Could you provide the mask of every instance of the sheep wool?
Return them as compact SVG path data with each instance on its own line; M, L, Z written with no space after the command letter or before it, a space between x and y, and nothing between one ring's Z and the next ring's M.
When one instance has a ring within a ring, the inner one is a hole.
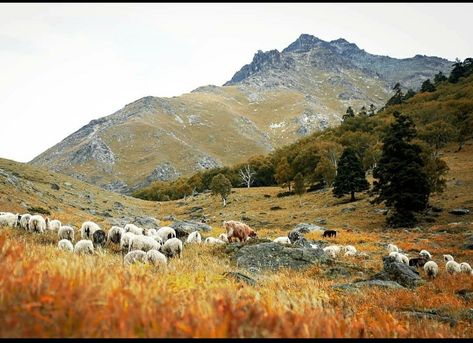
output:
M68 226L61 226L61 227L58 231L58 236L60 240L65 239L71 241L71 242L74 241L74 230L72 227Z
M53 221L48 221L47 229L53 231L57 231L61 228L61 224L63 224L58 220L51 220Z
M91 221L87 221L83 223L80 230L81 236L82 239L91 240L94 232L101 229L97 224Z
M141 250L145 252L146 252L153 249L158 250L160 249L160 245L154 238L147 236L139 235L135 235L131 240L130 242L129 251L137 250Z
M161 265L165 266L167 264L167 260L166 256L157 250L153 249L151 249L146 253L146 257L147 261L155 266L159 266Z
M426 262L423 268L428 277L433 278L435 278L438 274L439 269L437 263L436 263L433 261L429 261L427 262Z
M290 237L286 237L282 236L281 237L277 237L277 238L273 240L273 242L281 244L290 245L291 243L290 239L288 238Z
M5 213L1 215L0 216L0 226L8 226L13 228L16 226L17 220L17 215L16 215L12 213Z
M29 227L30 231L42 233L46 230L46 224L45 220L42 216L38 215L32 215L29 221Z
M116 226L112 226L110 230L107 233L107 241L116 244L120 244L121 239L123 234L124 234L124 229L120 227Z
M389 252L399 252L399 250L397 246L393 244L388 244L388 247L387 248Z
M139 250L135 250L127 253L124 257L124 265L128 265L127 266L135 263L138 262L146 263L147 259L147 254L143 251Z
M448 262L449 261L454 261L454 260L453 256L449 254L445 254L444 256L443 254L444 260L444 261Z
M202 240L200 233L197 231L193 231L195 232L190 233L186 240L186 243L195 243L200 244Z
M420 255L425 258L429 260L433 259L432 258L432 255L426 250L421 250L419 254Z
M58 248L61 250L67 251L72 253L74 248L73 247L72 242L66 239L63 239L58 242Z
M205 244L211 244L209 245L220 244L225 244L225 242L217 238L211 237L207 237L204 241Z
M460 264L454 261L448 261L445 266L447 271L451 274L461 273L461 269Z
M171 238L166 241L162 247L161 251L167 256L165 257L171 258L177 256L180 258L182 257L183 246L182 241L177 238Z
M24 229L25 230L29 230L29 220L31 217L31 215L27 213L22 215L21 216L20 223L20 227Z
M94 249L93 244L91 240L79 240L75 245L73 250L75 254L80 254L78 255L85 254L92 254L94 253Z
M124 228L124 231L127 232L131 232L135 234L136 235L142 235L144 234L144 230L141 228L133 224L126 224Z
M165 242L169 239L178 237L177 236L176 233L174 229L168 226L163 226L165 227L161 227L157 232L157 235L161 237L163 241L164 242Z
M473 271L471 266L469 266L471 265L465 262L462 262L461 264L460 262L460 266L461 272L466 273L470 273L471 275L472 271Z

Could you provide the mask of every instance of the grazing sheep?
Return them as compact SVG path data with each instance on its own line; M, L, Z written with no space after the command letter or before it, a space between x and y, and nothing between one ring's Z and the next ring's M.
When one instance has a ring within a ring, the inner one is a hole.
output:
M218 238L219 239L225 242L226 243L228 243L229 242L226 234L224 233L223 233L219 235Z
M460 263L460 266L461 272L465 273L469 273L471 274L473 270L472 271L472 267L468 264L469 263L464 262Z
M354 254L352 255L351 256L355 255L357 252L356 248L354 246L350 245L347 245L343 247L345 252L351 252Z
M104 247L107 239L107 236L104 230L100 229L94 232L92 236L92 240L94 247Z
M190 233L186 240L186 243L196 243L200 244L202 240L201 235L198 231L193 231L195 232Z
M30 217L29 223L29 227L30 231L42 233L45 231L46 227L46 223L44 218L40 215L34 215Z
M356 256L356 251L348 250L347 250L344 255L345 256Z
M126 224L124 228L124 231L127 232L131 232L135 234L136 235L144 235L144 229L137 226L133 224Z
M47 218L46 225L47 229L53 231L57 231L61 228L61 224L62 224L59 220L55 220L49 221L49 218Z
M72 241L70 242L74 241L74 230L72 227L68 226L61 226L61 227L58 231L58 236L60 240L66 239L67 240Z
M277 237L277 238L273 240L273 242L282 244L286 245L290 245L291 243L291 242L289 238L290 237L286 237L282 236L281 237Z
M258 237L256 232L246 224L236 221L230 220L232 221L224 221L223 226L226 230L228 242L232 242L233 239L237 239L241 242L246 241L251 237L256 238Z
M439 269L437 264L433 261L427 261L424 265L424 270L429 278L435 278L438 274Z
M333 245L326 247L334 250L336 254L339 254L341 251L341 246L337 245Z
M29 220L31 217L31 215L27 213L22 215L21 216L20 223L20 227L28 231L29 229Z
M204 241L205 244L212 244L210 245L217 244L225 244L225 242L217 238L211 237L207 237Z
M334 246L331 246L323 248L323 251L327 254L333 258L336 258L338 253L336 249L335 250Z
M107 233L107 242L111 242L115 244L119 244L124 233L124 229L120 227L116 226L112 226L110 230Z
M454 274L459 273L461 272L461 268L460 264L452 260L449 261L445 263L447 264L445 265L446 269L450 274Z
M443 254L444 260L445 262L452 261L454 261L454 259L452 255L448 254L444 255Z
M387 248L390 253L393 252L399 252L399 248L396 245L392 244L388 244Z
M409 266L419 267L423 267L425 264L429 259L423 256L428 256L426 255L422 255L422 256L417 258L413 258L409 259Z
M129 246L129 251L137 250L141 250L145 252L146 252L153 249L158 250L160 249L160 244L152 237L140 235L135 235L131 240Z
M64 239L63 239L58 242L58 248L61 250L67 251L72 253L74 248L73 249L73 245L70 240Z
M169 239L178 237L177 236L176 233L174 229L168 226L165 226L158 229L157 234L159 236L162 238L163 242L165 242Z
M75 244L74 249L74 253L77 254L93 254L94 252L93 242L91 240L87 240L83 239L84 240L80 240Z
M334 230L325 230L322 236L325 237L336 237L337 232Z
M147 262L147 253L143 252L145 251L138 250L134 250L127 253L124 257L124 265L130 265L136 262L140 262L145 263Z
M405 255L401 253L398 253L395 257L396 262L403 263L407 265L409 265L409 260L408 256Z
M432 255L426 250L421 250L419 254L420 255L426 259L426 260L430 260L432 259Z
M124 232L122 236L120 242L120 247L122 251L129 251L131 240L136 236L134 233L130 232Z
M157 230L155 229L151 229L147 230L145 234L148 236L155 236L157 234Z
M101 229L97 224L91 221L87 221L83 223L80 230L82 240L83 239L91 240L94 232Z
M0 216L0 226L8 226L13 228L16 227L17 224L18 214L8 213L8 212L1 215Z
M180 259L182 256L183 245L182 241L177 238L171 238L166 241L162 247L161 251L167 256L165 257L171 258L177 255Z
M146 254L146 260L151 263L155 266L164 265L164 267L167 263L167 259L166 256L157 250L153 249L151 250L149 250Z

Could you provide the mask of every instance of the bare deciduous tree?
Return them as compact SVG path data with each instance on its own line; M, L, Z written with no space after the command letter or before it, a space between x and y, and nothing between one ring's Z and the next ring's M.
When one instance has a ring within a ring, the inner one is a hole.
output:
M252 169L248 163L245 167L239 170L239 175L241 179L243 184L245 184L249 189L254 180L253 176L256 174Z

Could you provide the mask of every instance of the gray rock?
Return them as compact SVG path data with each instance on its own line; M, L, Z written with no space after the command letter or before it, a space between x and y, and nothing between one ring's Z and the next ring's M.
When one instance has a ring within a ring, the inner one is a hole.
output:
M121 203L117 201L115 201L113 205L113 208L116 210L122 210L124 209L124 205Z
M473 250L473 235L471 235L465 239L465 244L463 245L463 249Z
M337 284L332 286L332 288L346 290L350 290L359 289L365 287L374 287L372 286L379 287L389 289L399 289L406 288L396 282L392 281L379 280L375 279L374 280L370 280L360 281L348 284Z
M170 225L176 232L177 237L180 238L185 237L194 231L205 232L209 232L212 228L208 225L204 223L189 220L185 220L181 221L180 220L176 220Z
M455 292L455 294L461 298L467 301L472 301L473 299L473 289L462 289L460 290Z
M460 215L465 215L469 213L470 211L469 209L463 208L457 208L455 209L454 209L448 212L451 214Z
M274 271L284 267L298 269L304 268L314 264L315 263L328 263L332 260L320 249L310 249L286 247L280 244L272 242L264 243L251 245L247 245L238 250L234 256L236 260L237 266L247 268L269 269Z
M172 215L167 215L163 217L163 220L170 221L177 219Z
M295 228L289 232L288 236L291 241L291 242L295 242L303 237L304 234L307 233L314 231L324 231L325 229L326 228L317 225L305 223L298 223Z
M427 311L411 310L407 310L405 311L401 311L400 313L407 316L422 319L431 319L443 322L449 323L451 327L456 326L457 322L456 320L448 316L443 316L436 313L436 311Z
M133 222L134 224L138 226L143 228L150 229L159 229L160 225L160 221L157 219L153 217L147 216L140 216L135 218Z
M383 271L375 275L372 279L378 279L386 281L394 281L405 287L410 288L414 288L421 285L423 281L419 274L414 267L410 267L402 263L395 262L394 258L386 255L383 259Z
M322 225L326 225L327 223L326 219L322 218L317 218L313 221L317 224Z
M378 208L374 210L375 213L385 215L388 213L388 209L380 209Z
M60 186L55 183L51 183L51 189L55 190L59 190L60 188Z

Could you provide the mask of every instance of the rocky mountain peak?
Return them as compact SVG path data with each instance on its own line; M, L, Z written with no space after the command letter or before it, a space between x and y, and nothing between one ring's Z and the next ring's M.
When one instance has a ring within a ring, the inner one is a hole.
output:
M297 39L282 51L283 53L290 52L307 52L311 50L313 48L320 45L326 44L328 43L312 35L306 34L301 34Z

